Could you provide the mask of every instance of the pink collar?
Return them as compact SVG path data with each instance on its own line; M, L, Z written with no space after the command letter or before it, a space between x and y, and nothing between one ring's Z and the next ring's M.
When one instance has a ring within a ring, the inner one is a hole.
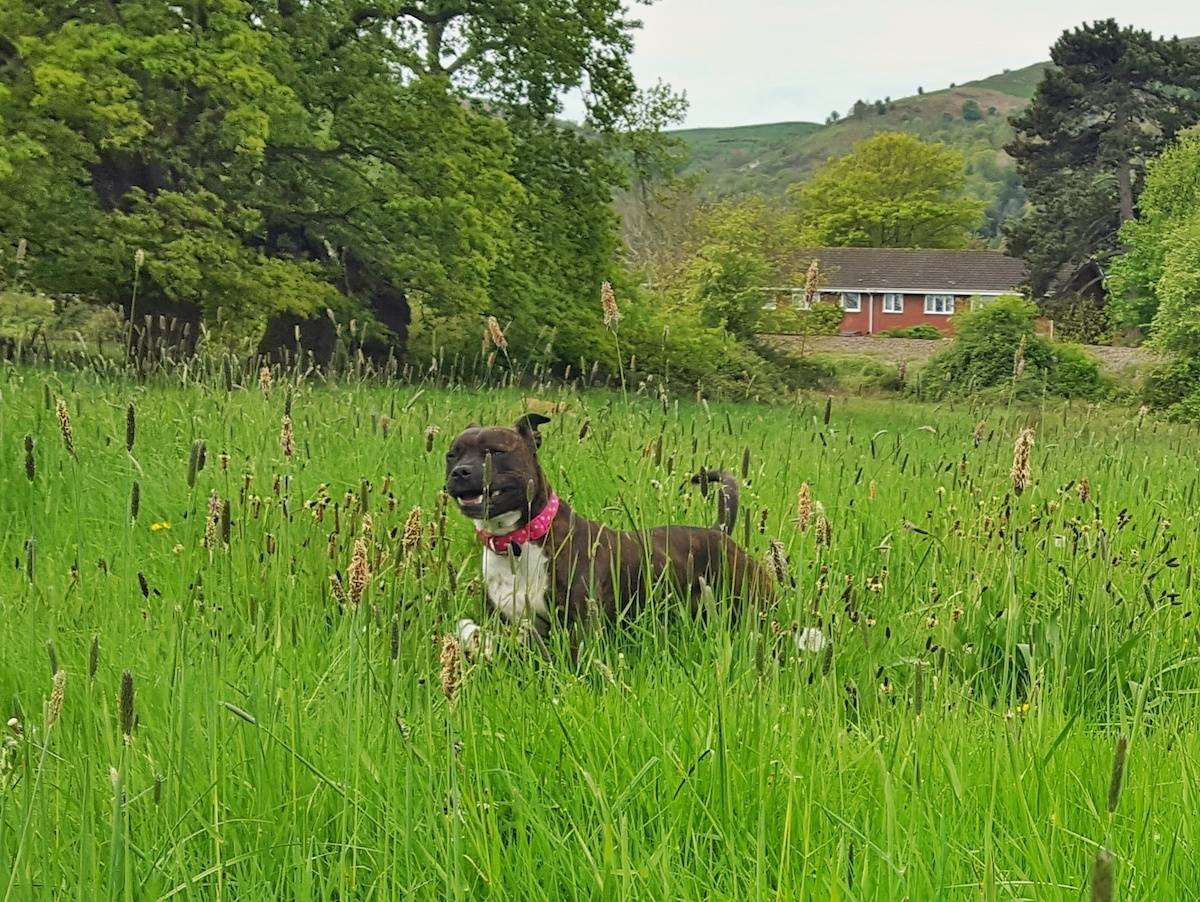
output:
M549 530L550 525L557 513L560 505L558 496L551 490L546 506L524 526L512 532L500 535L489 533L483 530L477 530L477 536L484 545L499 554L506 554L512 545L518 546L533 541L538 541L545 537Z

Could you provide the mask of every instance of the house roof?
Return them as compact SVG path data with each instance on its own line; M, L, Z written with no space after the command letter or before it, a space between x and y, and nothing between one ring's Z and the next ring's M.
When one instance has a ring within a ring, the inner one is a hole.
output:
M910 293L1003 294L1017 289L1025 278L1026 269L1023 261L998 251L982 250L908 249L840 247L799 250L796 256L799 271L803 272L814 258L819 261L821 289L827 291L906 292Z

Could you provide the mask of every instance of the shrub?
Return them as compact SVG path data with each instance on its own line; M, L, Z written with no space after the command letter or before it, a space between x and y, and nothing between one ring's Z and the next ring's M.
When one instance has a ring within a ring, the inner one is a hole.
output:
M920 324L913 326L896 328L882 331L879 334L885 337L927 340L939 340L944 337L942 332L932 325L926 324Z
M835 387L838 383L837 373L833 365L825 358L813 355L803 355L761 342L756 348L756 352L778 370L787 386L791 388L820 389L829 389Z
M1200 385L1200 360L1192 360L1185 358L1178 358L1157 366L1148 373L1143 386L1143 400L1152 407L1160 409L1170 408L1182 402L1196 391L1196 386Z
M923 372L917 390L918 395L933 398L965 395L1003 386L1015 397L1030 398L1045 394L1077 398L1101 396L1106 390L1096 362L1079 349L1051 343L1034 332L1037 309L1023 298L1009 296L1000 298L977 310L955 316L956 338L950 347L934 356ZM1023 361L1018 368L1018 356Z
M1106 344L1111 338L1111 329L1107 308L1087 297L1068 297L1051 299L1043 304L1042 312L1053 320L1055 335L1062 340L1087 344Z
M812 359L828 368L832 374L832 384L845 391L861 395L902 391L904 384L900 366L864 355L815 355Z
M962 116L965 121L979 121L984 117L980 105L973 99L967 99L962 105L961 110Z
M1167 414L1170 419L1181 422L1200 423L1200 389L1197 389L1167 409Z
M779 307L773 310L763 310L759 318L758 331L765 333L804 335L808 336L833 335L837 333L843 318L843 312L840 306L831 303L821 302L812 305L809 309L794 307Z
M1104 393L1106 386L1097 361L1079 346L1062 343L1053 343L1054 365L1050 378L1050 393L1065 398L1078 398L1083 399L1094 398Z
M55 320L54 304L49 298L14 292L0 292L0 338L18 341L27 340L51 329Z

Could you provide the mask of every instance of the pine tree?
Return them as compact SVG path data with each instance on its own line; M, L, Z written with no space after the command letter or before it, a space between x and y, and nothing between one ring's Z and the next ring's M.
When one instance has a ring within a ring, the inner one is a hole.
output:
M1200 54L1176 39L1164 40L1109 19L1064 32L1050 52L1055 67L1047 69L1030 106L1013 120L1017 135L1005 150L1015 158L1032 206L1027 216L1009 231L1010 250L1029 261L1032 288L1036 296L1044 295L1062 274L1070 281L1089 262L1105 263L1119 248L1119 225L1133 217L1146 161L1161 151L1180 129L1200 120Z

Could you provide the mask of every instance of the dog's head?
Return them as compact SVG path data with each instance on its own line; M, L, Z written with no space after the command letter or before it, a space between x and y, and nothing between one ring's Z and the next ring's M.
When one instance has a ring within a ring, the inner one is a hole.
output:
M526 414L512 427L469 427L454 439L447 454L445 490L464 515L474 520L489 521L515 513L514 526L524 523L544 505L546 498L545 482L537 458L537 450L541 443L539 428L550 420L538 414Z

